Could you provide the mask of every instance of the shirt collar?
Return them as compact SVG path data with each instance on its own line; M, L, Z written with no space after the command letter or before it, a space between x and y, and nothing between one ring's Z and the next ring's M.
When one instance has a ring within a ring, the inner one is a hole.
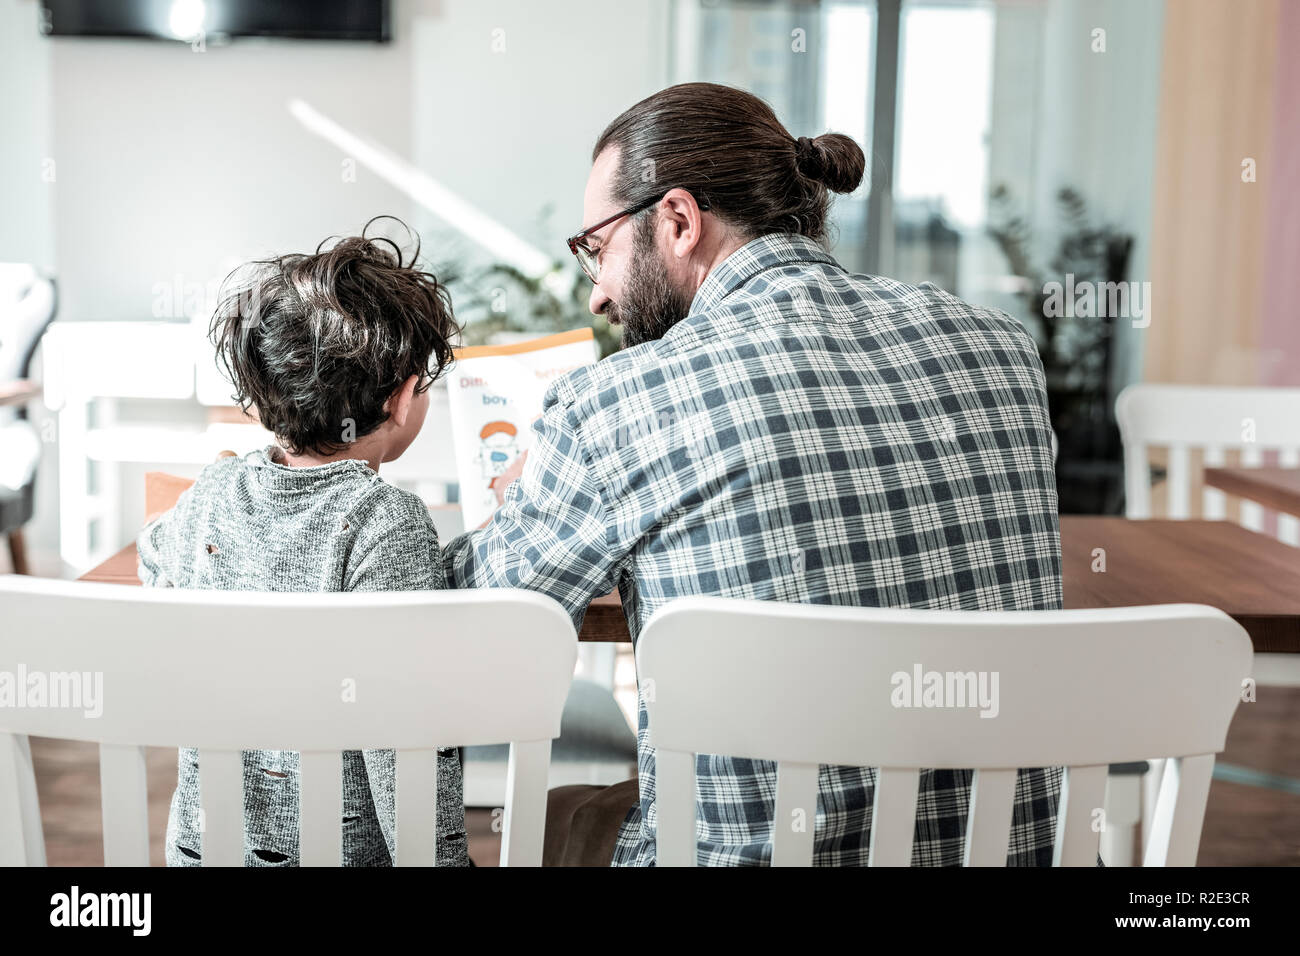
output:
M374 479L379 477L377 472L372 472L366 462L360 459L344 459L312 466L290 466L285 459L283 451L278 445L269 445L244 457L249 464L257 469L262 485L269 488L294 490L308 488L319 482L332 480L339 477L359 475Z
M800 235L776 233L758 237L739 248L713 269L697 291L688 314L693 315L707 311L721 302L725 297L762 271L785 264L819 262L839 267L838 263L816 241Z

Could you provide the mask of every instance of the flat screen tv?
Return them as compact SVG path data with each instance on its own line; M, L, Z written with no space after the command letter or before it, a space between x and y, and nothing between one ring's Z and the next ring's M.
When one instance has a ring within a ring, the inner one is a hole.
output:
M200 36L210 40L250 36L332 40L389 41L389 0L188 0L41 0L41 32L51 36L140 37L192 41Z

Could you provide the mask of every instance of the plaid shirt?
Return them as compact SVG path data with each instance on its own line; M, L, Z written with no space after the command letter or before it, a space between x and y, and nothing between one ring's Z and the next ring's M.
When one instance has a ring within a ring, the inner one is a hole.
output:
M512 586L542 591L566 606L579 628L590 599L619 587L633 641L651 615L677 596L702 594L821 604L989 610L1054 609L1062 604L1060 545L1045 382L1035 345L1020 324L1002 312L970 306L935 287L848 273L814 242L788 234L752 240L713 270L695 295L689 315L666 334L563 377L548 391L524 471L487 527L452 540L444 552L449 581L455 587ZM774 763L700 754L697 759L697 827L700 864L751 865L770 862L776 778ZM874 768L821 767L813 862L820 865L865 864L875 778ZM913 857L915 865L960 864L971 771L925 770L921 776ZM1015 795L1009 864L1050 864L1061 770L1021 770ZM643 699L638 730L640 804L622 825L614 865L650 865L655 859L655 760Z

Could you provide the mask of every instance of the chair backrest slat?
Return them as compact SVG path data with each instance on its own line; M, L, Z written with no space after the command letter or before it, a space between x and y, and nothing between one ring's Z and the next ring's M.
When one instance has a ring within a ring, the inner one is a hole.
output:
M26 735L7 733L0 730L0 866L44 866L46 862L44 841L29 741Z
M516 861L540 861L542 857L546 795L551 748L551 739L526 741L516 741L511 744L507 766L507 800L502 838L501 866L520 865ZM521 865L537 865L526 862Z
M138 861L146 844L138 838L143 804L138 747L192 747L198 749L203 865L241 865L244 860L242 750L298 751L300 755L300 863L330 866L341 859L341 752L353 750L395 750L404 758L397 771L399 863L430 863L435 853L437 745L449 741L466 746L521 742L522 769L509 799L527 799L529 807L506 806L511 831L501 855L515 865L540 865L550 740L557 736L576 658L577 642L571 618L557 602L535 593L510 589L427 592L271 593L133 588L4 575L0 577L0 671L73 676L61 686L100 688L98 698L63 707L0 708L0 832L36 836L0 840L0 862L43 862L40 822L26 737L32 735L100 743L105 784L105 820L124 820L105 843L108 859ZM403 846L403 834L416 842L408 853Z
M772 866L805 866L813 855L818 789L819 766L815 764L802 764L786 761L778 765L773 838Z
M1016 770L981 769L974 771L970 794L970 803L965 841L963 865L1001 867L1006 865L1012 820L1017 774Z
M1190 497L1191 475L1189 450L1186 444L1173 444L1168 449L1167 482L1168 486L1167 517L1175 519L1184 519L1190 517Z
M878 769L874 796L868 866L909 866L912 858L917 802L919 791L919 769L883 767Z
M1278 538L1284 542L1293 546L1300 546L1300 517L1287 514L1278 514ZM1283 449L1279 454L1278 464L1282 467L1300 468L1300 446Z
M1146 843L1144 866L1195 866L1196 859L1214 763L1214 754L1205 754L1169 759L1162 779L1152 823L1152 833Z
M1203 488L1202 495L1202 516L1209 520L1222 520L1226 515L1226 508L1227 498L1223 492L1206 484ZM1222 446L1216 444L1207 446L1202 451L1202 463L1205 468L1218 467L1223 466L1226 462L1226 457Z
M791 811L811 802L806 790L815 766L841 765L877 768L869 856L870 865L908 865L912 853L921 768L976 770L964 858L972 864L1005 865L1017 768L1066 767L1055 853L1062 865L1096 865L1108 765L1162 757L1193 757L1220 752L1252 660L1251 640L1239 625L1219 610L1195 604L1078 611L966 612L838 607L692 596L674 601L655 613L639 638L636 663L645 698L656 765L657 854L662 866L696 863L696 754L713 754L778 763L773 860L780 863L812 861L808 837L790 832ZM1180 820L1167 831L1177 841L1194 832ZM787 789L781 773L797 767ZM1177 810L1197 807L1181 797Z
M436 813L437 753L424 750L403 750L396 753L397 775L396 808L397 842L397 865L404 867L434 866L436 859L436 840L437 826Z
M656 863L662 866L695 866L697 859L695 816L695 754L674 750L669 747L657 747L655 780L657 828L656 835Z
M105 866L150 866L147 801L147 776L144 747L111 744L100 744L100 771L104 856Z
M1095 866L1100 842L1100 830L1097 826L1098 812L1103 811L1108 765L1068 766L1064 768L1056 826L1053 866Z
M239 750L204 749L199 753L200 781L200 801L201 859L204 866L219 866L236 867L244 865L243 760Z
M338 867L342 860L342 836L339 824L343 811L341 778L343 762L340 751L301 752L299 764L299 860L301 866Z

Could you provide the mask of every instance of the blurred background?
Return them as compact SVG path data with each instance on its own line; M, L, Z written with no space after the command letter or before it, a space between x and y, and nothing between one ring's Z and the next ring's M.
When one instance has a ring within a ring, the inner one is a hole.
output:
M0 0L0 190L0 262L29 264L57 281L57 323L97 323L54 338L11 378L45 379L45 395L26 412L42 438L26 555L48 573L79 572L129 540L142 515L141 471L156 466L187 474L240 425L201 341L220 279L247 258L312 249L325 237L358 231L375 214L395 214L418 231L425 260L451 284L469 344L592 325L605 353L618 345L603 319L593 319L562 239L578 229L592 143L607 122L638 99L675 81L708 80L745 87L768 100L795 136L837 130L857 138L870 156L868 182L835 205L832 251L849 269L935 283L971 301L1003 308L1026 323L1039 342L1051 389L1063 513L1119 512L1123 508L1121 451L1112 411L1119 389L1141 379L1218 384L1297 384L1296 237L1300 94L1294 55L1300 4L1266 0L988 0L956 3L927 0L627 0L613 5L515 0L398 0L260 5L231 0L134 0L120 3ZM1044 290L1069 276L1077 283L1125 283L1125 315L1048 316ZM442 465L414 457L395 474L434 501L456 502L453 475Z

